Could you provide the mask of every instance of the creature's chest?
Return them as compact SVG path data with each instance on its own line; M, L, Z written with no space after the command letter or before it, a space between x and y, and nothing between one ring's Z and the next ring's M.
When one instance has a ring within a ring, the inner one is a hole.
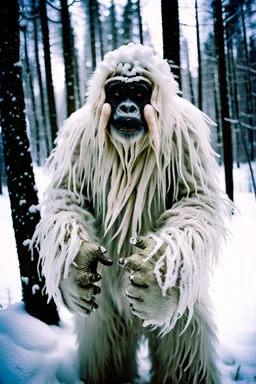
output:
M159 200L156 195L149 207L146 203L138 219L137 226L134 225L134 217L136 217L136 207L132 203L128 201L126 205L124 205L123 209L119 211L117 216L111 227L107 228L106 222L111 221L111 214L108 210L108 206L106 206L105 214L103 212L96 217L96 224L97 234L100 238L105 240L107 242L112 242L111 239L116 240L115 243L120 239L122 239L127 242L131 236L143 236L150 232L156 231L158 227L158 223L159 219L166 209L166 203L163 199Z

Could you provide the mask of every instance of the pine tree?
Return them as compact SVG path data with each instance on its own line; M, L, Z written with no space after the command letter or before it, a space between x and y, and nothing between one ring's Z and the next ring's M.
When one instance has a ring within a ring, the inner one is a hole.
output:
M180 59L180 42L179 19L179 13L178 0L171 0L173 1L165 0L161 0L162 18L163 42L163 54L164 58L174 63L171 66L172 70L181 88L181 82Z
M218 43L217 49L218 51L219 75L219 80L221 108L221 115L223 135L224 164L225 172L226 191L230 199L233 200L233 162L232 143L231 126L230 128L229 115L228 92L226 73L225 44L224 46L224 31L222 9L222 0L216 0L215 3L216 30L217 34L216 40Z
M95 1L97 0L89 0L89 5L88 3L89 11L89 18L90 28L91 46L91 51L92 67L93 71L96 67L97 62L96 55L96 51L95 28Z
M3 191L2 187L3 185L2 177L3 175L3 156L2 139L2 133L0 130L0 195L2 195Z
M117 47L117 36L116 19L116 13L114 0L111 0L110 12L111 22L112 42L113 40L113 49L116 49Z
M51 53L50 52L49 29L48 24L46 4L46 0L40 0L40 12L42 31L43 40L44 54L45 72L46 78L46 85L47 91L48 105L50 117L51 130L52 136L52 145L57 135L58 129L57 118L55 98L54 91L52 75Z
M195 5L196 23L196 27L197 43L198 63L198 108L202 110L203 106L202 93L202 63L201 56L200 37L199 21L198 12L198 2L199 1L195 0Z
M24 303L28 313L49 324L57 324L59 319L56 307L53 301L47 304L47 295L42 293L45 283L43 278L39 278L37 269L38 259L38 254L36 249L32 258L29 248L30 241L36 226L40 219L40 214L37 208L38 203L28 139L26 133L25 107L23 90L22 85L22 72L19 51L20 44L19 39L19 9L18 0L14 1L2 0L1 5L0 19L1 77L1 121L3 133L3 142L9 194L11 205L13 224L20 267Z
M36 7L36 0L32 0L33 27L34 31L34 38L35 56L35 60L37 77L39 89L40 101L40 116L42 139L43 139L45 146L45 156L47 157L50 155L51 145L48 132L47 125L46 113L45 104L45 98L43 85L42 74L39 56L39 52L38 23L38 19L36 15L37 10Z
M74 75L74 48L72 43L75 41L72 38L72 30L67 0L61 0L61 9L62 31L63 54L64 56L65 80L66 93L66 97L67 117L71 115L75 111L76 107L74 83L75 82Z
M132 0L127 0L127 2L124 8L123 15L123 21L122 23L124 32L122 36L123 44L127 44L133 40L132 38L133 36L133 16L134 12L133 11Z
M23 28L24 40L24 46L25 64L25 68L26 78L28 85L28 92L31 102L33 120L32 120L34 124L31 128L31 131L33 131L33 140L35 152L35 161L38 166L42 165L41 164L40 153L40 144L39 127L39 123L37 115L36 104L34 88L33 81L33 77L31 72L31 68L29 60L28 50L28 46L27 29L26 27Z

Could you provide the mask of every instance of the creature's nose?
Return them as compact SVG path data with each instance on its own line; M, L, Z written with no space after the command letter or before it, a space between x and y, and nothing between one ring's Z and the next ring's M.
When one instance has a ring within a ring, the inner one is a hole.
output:
M125 113L130 114L134 114L132 113L136 112L136 108L134 104L126 102L125 102L120 106L120 110Z
M119 116L125 117L128 115L134 117L140 116L139 115L139 109L136 104L128 100L127 101L123 101L118 107L117 110L117 114L118 112Z

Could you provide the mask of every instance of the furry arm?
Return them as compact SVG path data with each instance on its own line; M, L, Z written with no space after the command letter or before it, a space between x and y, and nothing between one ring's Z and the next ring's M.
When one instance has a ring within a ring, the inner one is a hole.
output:
M163 253L156 262L154 268L154 273L158 284L162 291L164 297L173 287L178 287L179 297L178 304L171 316L164 325L169 330L173 328L178 318L181 317L188 309L188 317L187 324L189 323L193 313L193 308L195 301L201 298L207 288L206 284L207 276L213 265L214 259L217 255L221 240L225 234L223 223L217 201L214 203L209 197L203 196L193 196L183 199L174 205L172 209L168 210L161 218L165 223L159 232L150 236L156 241L155 252L164 244L167 245ZM150 321L143 324L150 325ZM150 254L154 255L154 251Z
M40 248L40 260L42 263L42 271L46 279L46 287L49 298L53 297L56 302L63 304L61 292L59 286L61 278L67 278L70 266L78 254L84 240L91 242L94 240L93 227L93 217L87 210L83 209L79 203L77 196L72 191L58 187L52 189L47 193L47 197L43 205L43 213L42 218L36 229L31 243L34 244Z
M167 245L162 255L155 264L154 273L158 284L162 291L162 295L166 296L168 289L179 286L179 298L177 308L164 326L171 330L179 318L188 310L188 317L187 324L189 323L193 313L193 307L196 300L200 300L207 289L208 274L216 263L221 244L226 234L224 222L224 218L230 215L231 205L225 195L221 193L218 186L217 167L213 152L205 135L208 130L206 125L202 118L203 114L198 111L197 131L189 130L191 143L196 147L196 152L188 146L184 136L182 140L183 154L180 164L178 193L175 204L161 216L159 222L160 230L152 237L156 240L155 253L163 244ZM178 143L177 134L174 138L174 143Z

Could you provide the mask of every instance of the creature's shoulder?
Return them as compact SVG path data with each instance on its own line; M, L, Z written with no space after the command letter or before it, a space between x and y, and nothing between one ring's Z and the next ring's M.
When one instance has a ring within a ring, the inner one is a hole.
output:
M174 105L174 108L180 113L185 115L186 114L191 114L191 117L196 116L203 114L204 113L200 110L188 100L183 97L179 95L174 95L172 100Z
M173 96L172 113L176 124L176 128L188 133L196 136L199 135L204 135L208 136L210 133L210 126L217 126L212 119L189 101L182 97L177 95Z
M65 141L72 137L83 134L88 128L88 127L90 123L91 109L91 105L86 104L80 108L73 113L64 121L62 126L58 134L57 143L60 144L64 141Z

